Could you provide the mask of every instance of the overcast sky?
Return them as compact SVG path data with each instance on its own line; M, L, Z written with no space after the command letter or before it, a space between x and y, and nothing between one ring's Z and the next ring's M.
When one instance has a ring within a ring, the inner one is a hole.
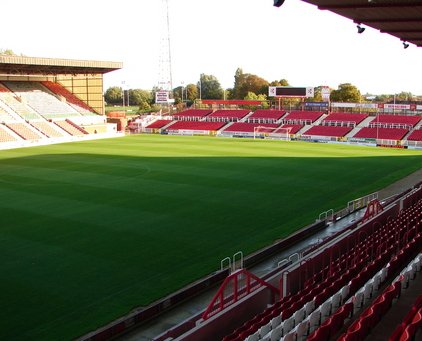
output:
M169 0L169 13L173 87L198 81L200 73L211 74L217 77L224 88L233 87L235 70L240 66L245 73L253 73L269 81L285 78L294 86L310 86L327 85L335 89L340 83L351 82L363 92L376 94L408 91L422 96L422 49L412 45L405 51L400 40L369 28L362 34L357 34L356 26L352 21L298 0L288 0L279 8L273 7L273 0ZM1 9L2 14L0 48L11 49L16 53L28 56L113 61L123 62L124 69L105 75L105 87L125 85L130 88L150 89L159 83L160 57L160 47L165 25L165 15L162 0L74 0L70 2L60 2L52 0L2 0Z

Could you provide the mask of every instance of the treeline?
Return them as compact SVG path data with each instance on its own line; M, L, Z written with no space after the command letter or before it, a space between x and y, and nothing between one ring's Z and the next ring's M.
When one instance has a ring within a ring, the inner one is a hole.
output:
M196 84L191 83L184 86L175 87L172 94L176 104L185 103L189 106L195 101L199 99L234 99L259 100L266 101L268 96L268 90L269 86L290 86L288 80L283 78L269 82L261 77L253 74L243 72L242 68L238 68L234 75L234 84L232 88L223 89L218 79L214 75L200 74L200 81ZM374 101L381 102L399 102L403 101L410 102L422 100L422 98L416 96L409 92L402 92L398 94L384 94L380 95L362 94L358 88L350 83L344 83L339 85L337 89L331 89L330 97L330 101L335 102L349 102L354 103ZM151 90L131 89L123 91L122 87L109 87L105 93L105 100L107 104L114 105L121 105L123 102L123 94L125 97L124 101L127 104L139 106L141 111L151 111L159 108L155 105L155 93L159 88L155 88ZM307 98L306 101L313 101L317 102L322 101L321 89L323 85L315 87L315 93L313 98ZM296 102L295 98L289 101Z

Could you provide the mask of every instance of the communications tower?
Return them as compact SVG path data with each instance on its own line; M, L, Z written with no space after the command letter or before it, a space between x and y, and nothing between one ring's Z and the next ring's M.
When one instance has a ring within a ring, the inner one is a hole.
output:
M169 16L168 4L168 0L162 0L162 16L163 20L160 26L161 31L160 44L159 66L159 70L158 89L166 91L172 91L173 87L172 82L171 55L170 33Z

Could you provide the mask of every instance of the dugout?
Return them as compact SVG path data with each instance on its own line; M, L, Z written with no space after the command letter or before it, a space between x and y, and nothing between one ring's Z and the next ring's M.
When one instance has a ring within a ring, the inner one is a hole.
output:
M0 55L0 81L52 81L60 84L69 91L93 109L98 115L105 115L103 92L103 75L109 72L121 69L124 65L120 62L77 60L18 56Z

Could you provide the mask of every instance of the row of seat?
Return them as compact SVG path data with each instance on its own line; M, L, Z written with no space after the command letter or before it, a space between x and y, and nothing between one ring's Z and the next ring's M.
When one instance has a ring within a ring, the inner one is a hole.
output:
M388 341L400 341L411 340L416 333L417 329L422 325L422 295L420 295L410 309L401 322L396 328L390 337Z
M63 96L70 105L76 110L80 113L84 115L89 114L93 114L93 109L87 105L84 101L81 100L61 85L58 83L53 82L49 81L44 81L40 83L53 93L60 96Z
M413 127L417 125L421 120L421 116L405 115L397 115L379 114L370 122L370 124L385 125L390 125L392 124L410 126L408 127Z
M350 294L352 294L387 263L393 252L401 246L402 238L406 233L410 238L416 233L417 227L409 229L408 224L420 221L420 210L416 209L408 209L398 217L390 220L391 226L395 225L398 230L397 235L391 235L389 227L384 227L380 225L374 228L374 234L366 237L361 241L357 240L357 244L347 252L340 256L334 261L334 265L324 268L318 273L313 275L313 280L307 282L306 286L294 295L284 297L262 313L247 322L231 334L225 337L223 341L236 340L241 340L252 334L256 333L262 326L268 324L271 319L280 316L283 321L290 318L312 301L317 306L335 293L339 291L342 287L350 282ZM386 244L384 248L380 249L378 253L373 251L379 244L371 245L379 238L382 233L383 235L382 243ZM421 203L420 201L417 207L420 207Z

